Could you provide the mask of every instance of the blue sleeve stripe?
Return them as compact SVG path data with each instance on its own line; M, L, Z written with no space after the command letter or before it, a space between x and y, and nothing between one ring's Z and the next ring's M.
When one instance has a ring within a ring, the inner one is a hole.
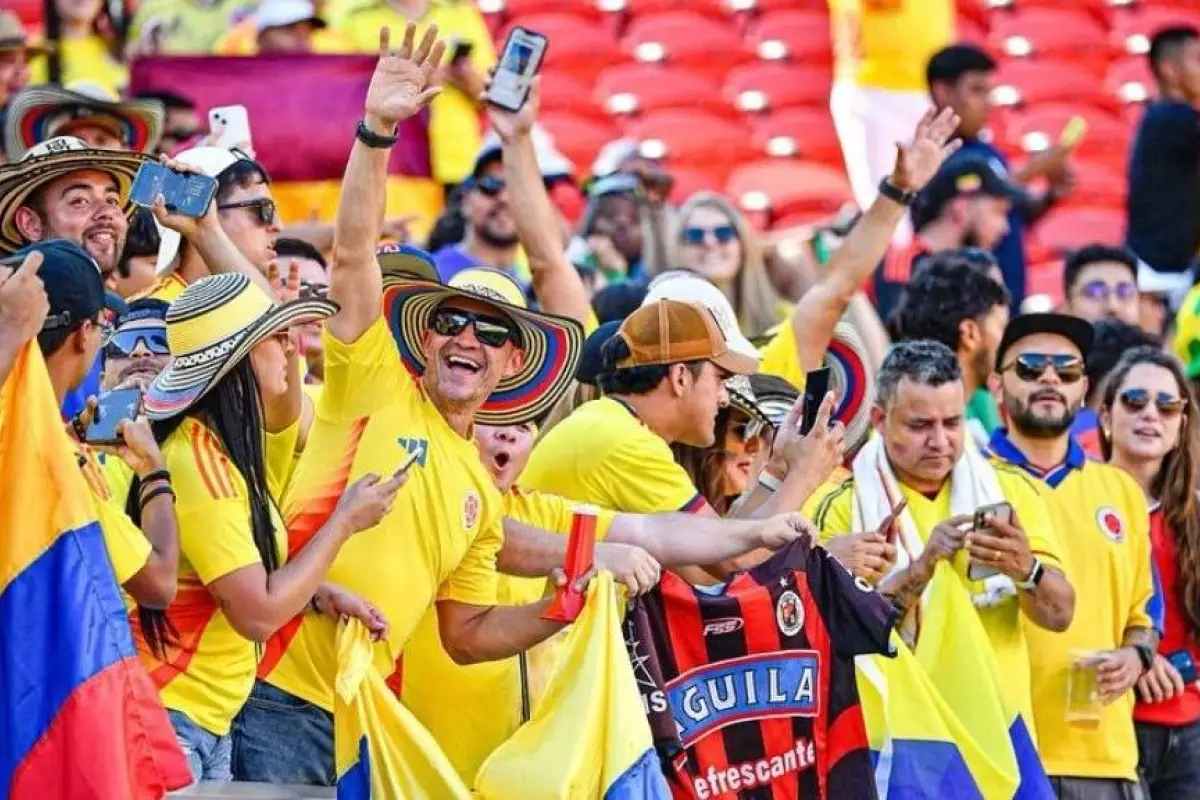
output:
M1165 633L1165 599L1162 585L1157 567L1151 558L1151 569L1153 588L1153 592L1146 605L1145 610L1147 614L1151 619L1161 638Z

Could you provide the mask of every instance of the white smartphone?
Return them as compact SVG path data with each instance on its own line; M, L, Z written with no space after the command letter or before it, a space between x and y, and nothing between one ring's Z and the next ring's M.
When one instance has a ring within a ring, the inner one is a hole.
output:
M210 131L218 136L213 146L225 148L230 148L249 145L252 141L248 113L246 108L240 104L213 108L209 112L209 119Z
M527 99L531 82L540 69L548 43L544 35L518 26L511 30L505 43L487 95L487 101L500 108L512 112L519 111Z

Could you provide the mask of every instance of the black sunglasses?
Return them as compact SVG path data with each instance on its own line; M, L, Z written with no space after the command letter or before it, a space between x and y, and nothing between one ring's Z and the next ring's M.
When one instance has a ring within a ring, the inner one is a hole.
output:
M1061 354L1054 355L1035 353L1025 353L1016 357L1014 361L1001 369L1001 373L1011 368L1020 380L1030 382L1039 380L1052 366L1062 383L1067 384L1079 381L1084 376L1084 361L1077 356Z
M221 204L217 205L218 210L229 210L241 208L254 209L257 213L257 221L264 227L273 224L277 218L277 207L273 200L266 198L258 198Z
M726 244L738 237L736 229L730 225L723 225L714 228L692 227L685 228L682 233L682 238L685 244L692 246L699 246L703 244L710 233L718 244Z
M170 355L165 329L142 329L117 330L110 336L105 344L104 355L108 358L120 358L127 357L135 351L140 341L153 355Z
M1121 403L1128 411L1136 413L1142 411L1153 401L1160 415L1167 418L1178 416L1183 412L1186 406L1186 399L1163 392L1151 393L1143 388L1130 388L1122 391L1118 397Z
M430 328L440 336L453 337L461 333L468 325L473 324L476 338L484 345L494 348L500 348L509 340L516 340L515 332L510 324L503 319L450 308L436 310L431 319Z

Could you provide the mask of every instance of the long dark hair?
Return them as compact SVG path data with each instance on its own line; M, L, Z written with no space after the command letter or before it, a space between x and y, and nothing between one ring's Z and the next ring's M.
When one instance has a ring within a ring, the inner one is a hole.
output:
M724 494L722 490L723 467L725 458L724 443L733 415L733 408L725 407L719 411L714 424L715 443L709 448L701 448L681 443L675 443L670 446L675 460L687 473L700 493L718 514L723 516L729 510L730 500Z
M239 363L186 413L152 424L155 439L161 444L182 424L186 416L197 417L212 430L231 461L245 481L249 496L253 539L267 573L276 570L279 564L264 455L263 415L258 385L249 358ZM151 650L162 657L168 644L177 641L178 635L163 611L139 607L137 611L144 638ZM126 503L126 510L133 521L140 525L140 509L137 501L140 491L140 480L134 479Z
M1143 364L1159 367L1170 372L1176 383L1179 394L1186 402L1178 444L1165 457L1151 487L1152 494L1160 500L1165 520L1176 539L1179 599L1194 635L1200 635L1200 504L1197 497L1197 481L1200 476L1200 413L1194 393L1177 360L1154 347L1139 347L1127 352L1110 373L1104 386L1102 408L1111 414L1118 392L1133 368ZM1110 435L1101 434L1101 448L1106 461L1111 459L1113 449Z

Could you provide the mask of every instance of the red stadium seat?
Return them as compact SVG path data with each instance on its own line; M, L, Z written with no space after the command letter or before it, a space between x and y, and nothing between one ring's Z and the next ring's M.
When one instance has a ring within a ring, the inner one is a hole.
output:
M1064 262L1060 259L1031 264L1027 269L1026 288L1026 296L1046 295L1056 307L1063 301L1063 278Z
M778 157L798 157L810 160L818 160L839 168L843 165L840 145L832 119L827 109L794 107L770 114L754 122L751 142L762 153Z
M507 35L507 29L517 24L537 31L548 37L549 41L543 66L543 73L562 71L589 78L605 67L626 61L615 38L604 28L586 19L567 14L557 13L526 16L510 19L508 25L497 38L497 42L503 42Z
M703 170L679 166L669 165L667 170L675 179L670 201L677 204L684 202L687 198L699 191L722 191L723 187L722 175Z
M1113 64L1106 76L1105 83L1106 92L1121 103L1142 103L1155 93L1155 82L1145 56L1130 56Z
M969 17L959 16L955 23L957 42L973 44L979 46L985 46L988 39L988 28Z
M548 111L540 114L539 121L554 137L555 146L568 158L582 169L589 167L600 149L609 142L619 138L620 132L611 123L576 115Z
M1118 244L1124 240L1126 216L1123 210L1108 208L1068 208L1054 209L1034 228L1037 238L1041 245L1056 253L1063 253L1091 242Z
M796 213L834 213L852 198L850 186L842 172L823 164L784 159L768 159L742 165L733 172L726 186L726 193L743 207L751 211L769 208L776 218Z
M1009 145L1029 153L1056 143L1071 117L1079 115L1087 122L1088 130L1076 150L1082 157L1096 156L1102 158L1118 154L1123 158L1127 152L1132 134L1127 125L1117 116L1106 110L1092 106L1061 103L1052 103L1012 112L1007 119L1006 132Z
M541 107L543 111L567 112L578 115L602 118L608 116L593 100L588 84L578 78L566 73L552 71L541 75L542 89Z
M1050 102L1083 102L1118 110L1115 100L1104 92L1093 74L1068 62L1033 59L1009 59L1000 63L992 95L993 102L998 106L1032 105Z
M736 11L752 14L761 14L783 10L807 9L827 12L828 7L827 0L727 0L729 6Z
M1075 11L1085 13L1094 19L1106 25L1111 12L1111 6L1124 2L1131 2L1135 0L1066 0L997 0L976 0L987 7L990 14L1002 14L1014 9L1024 11L1033 8L1042 8L1059 9L1068 7ZM964 0L960 0L958 7L961 13Z
M1105 26L1085 11L1035 7L1028 10L1017 9L993 14L989 45L998 52L1020 58L1032 57L1068 60L1097 74L1102 74L1112 53Z
M632 19L663 12L684 11L696 13L715 19L727 21L733 17L734 10L722 0L605 0L605 5L611 9L623 4L622 11Z
M1073 163L1077 173L1078 184L1074 192L1063 201L1068 205L1116 208L1124 209L1127 195L1127 178L1124 170L1115 164L1076 158Z
M496 14L508 18L533 14L556 13L565 11L563 0L477 0L478 8L485 14ZM569 13L573 16L598 21L605 15L598 0L575 0L570 4Z
M720 113L726 109L714 79L690 71L649 64L625 64L608 68L597 77L592 101L609 113L619 114L642 113L671 108L690 108Z
M1178 7L1132 7L1119 10L1114 14L1111 39L1116 48L1133 55L1142 55L1148 52L1150 39L1157 30L1178 25L1200 26L1200 7L1185 7L1190 4L1180 3Z
M629 56L643 62L654 63L664 61L671 65L683 65L722 76L729 68L752 58L744 49L735 27L727 21L718 21L697 13L684 11L670 11L631 19L622 41L622 47Z
M990 7L984 0L956 0L955 7L957 19L960 24L964 19L980 27L986 27L989 23ZM959 34L961 39L961 30Z
M29 33L33 32L35 28L41 28L43 24L44 9L45 5L41 0L4 0L3 9L16 13Z
M703 167L707 169L728 171L729 165L736 164L755 155L747 129L735 121L708 113L677 109L672 109L646 115L631 122L626 128L626 134L641 142L643 155L652 158L665 158L674 163Z
M732 71L726 78L722 92L725 100L744 112L755 112L780 109L792 106L813 106L828 107L832 78L830 70L822 66L809 67L776 62L761 62L743 66Z
M829 16L825 11L814 10L783 10L764 14L752 24L747 33L747 43L761 59L770 61L788 59L796 63L809 64L832 63L832 51Z

